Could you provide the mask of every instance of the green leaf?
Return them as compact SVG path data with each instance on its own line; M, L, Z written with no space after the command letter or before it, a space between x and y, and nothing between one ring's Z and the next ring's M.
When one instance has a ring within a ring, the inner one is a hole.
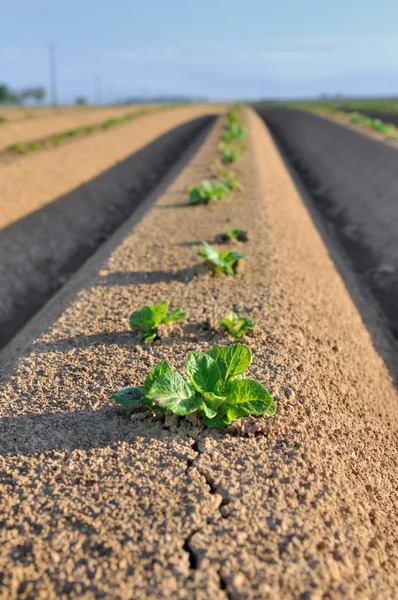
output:
M149 343L153 341L154 341L157 336L157 332L155 331L156 332L145 334L144 334L142 339L146 342Z
M144 405L144 400L145 396L144 392L140 388L136 386L126 387L122 389L109 397L117 403L129 408L132 408Z
M205 416L208 419L213 419L217 414L217 410L215 410L208 406L204 400L201 406L201 407Z
M231 311L219 322L228 332L232 337L236 340L243 335L246 334L249 329L254 329L256 325L255 321L249 318L243 317L239 317L235 312Z
M221 417L209 418L205 416L204 420L207 427L212 428L219 428L227 426L231 423L232 419L231 419L226 415L225 415Z
M199 352L189 352L187 360L185 365L185 369L189 377L194 388L202 394L206 392L218 395L221 391L220 383L221 375L220 370L215 360L207 354Z
M248 346L241 344L237 344L233 346L227 346L217 347L206 351L205 353L212 357L216 361L220 371L223 382L225 384L234 377L244 374L251 363L252 359L252 354L250 349Z
M171 373L172 369L170 365L167 360L163 360L152 369L148 374L141 389L143 393L147 394L158 377L164 373Z
M241 229L239 228L227 227L225 231L226 236L230 239L238 238L241 232Z
M248 415L255 415L257 416L266 414L270 416L275 413L275 404L273 399L264 386L257 382L249 379L231 381L226 387L227 404L229 405L226 411L227 416L232 420L241 418Z
M214 272L221 271L228 275L234 275L233 267L239 260L246 257L242 253L226 250L220 254L210 245L206 242L203 242L203 247L194 247L192 248L198 255L203 257L212 265L214 265Z
M207 204L210 202L218 202L224 198L227 194L229 190L228 186L221 182L212 183L204 179L199 186L194 188L190 188L190 195L189 204Z
M167 372L160 375L153 384L146 396L148 399L153 400L155 405L163 409L169 410L175 414L183 416L191 413L198 409L202 402L201 398L196 394L194 389L189 384L179 373L173 372Z
M153 329L157 327L161 323L163 318L167 311L169 304L168 300L156 305L145 306L132 313L129 318L129 322L131 329L137 329L143 333L153 333Z
M162 322L164 324L166 324L178 321L183 319L187 316L187 312L184 312L181 307L177 307L163 317Z

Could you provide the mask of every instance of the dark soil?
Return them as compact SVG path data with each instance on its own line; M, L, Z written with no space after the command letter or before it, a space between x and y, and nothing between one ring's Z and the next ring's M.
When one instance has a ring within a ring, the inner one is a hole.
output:
M289 160L304 183L322 214L334 227L337 235L352 261L355 270L363 276L377 299L386 317L393 334L398 338L398 151L394 148L319 116L302 111L279 108L260 111L261 115L280 144Z

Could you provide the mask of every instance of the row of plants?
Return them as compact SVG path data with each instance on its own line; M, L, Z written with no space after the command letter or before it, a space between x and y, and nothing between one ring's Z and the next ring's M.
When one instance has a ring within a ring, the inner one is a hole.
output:
M142 337L145 342L152 342L159 338L158 331L159 326L166 325L185 319L188 315L181 307L177 307L169 312L169 301L164 301L158 304L145 306L133 312L129 318L130 329L139 331ZM256 327L256 322L250 318L240 317L233 311L229 311L226 315L219 323L235 341Z
M246 376L246 372L252 361L252 352L248 346L237 341L256 327L254 319L240 316L231 310L219 321L219 325L233 338L234 344L215 348L202 352L189 352L185 365L185 376L174 370L166 360L156 365L147 375L142 386L127 386L110 397L117 403L128 408L145 407L155 416L169 412L179 416L186 416L196 412L208 427L226 427L233 421L249 415L270 416L276 412L273 398L262 384ZM212 166L217 168L218 173L213 176L214 181L204 180L196 187L190 189L188 204L193 206L220 203L234 192L241 190L237 174L225 171L225 164L230 165L239 160L246 149L247 130L241 123L240 110L237 106L227 113L227 120L218 145L219 157L212 161ZM129 316L130 329L140 331L143 341L151 343L159 339L159 328L185 319L189 315L180 306L169 311L169 302L165 301L158 304L141 307ZM219 252L206 241L199 247L193 247L193 251L204 259L212 276L220 275L235 276L239 262L246 257L241 252L229 249ZM232 240L247 242L247 233L238 228L228 227L224 233L218 236L219 243L227 243Z
M339 108L329 105L324 105L322 104L316 105L298 104L294 106L302 110L309 110L312 112L322 112L331 116L332 117L336 117L350 122L350 123L364 127L385 135L389 140L398 140L398 129L394 124L386 122L378 118L373 118L365 115L357 111L339 110Z
M7 148L8 151L19 154L26 154L39 151L44 149L58 146L67 140L85 135L89 135L101 131L108 130L114 127L122 125L129 122L133 119L146 113L150 110L146 108L143 108L137 111L129 113L120 117L111 118L99 124L78 128L71 129L54 135L44 140L40 141L20 142L14 143Z
M389 138L398 138L398 130L394 124L389 123L385 122L378 118L369 117L361 113L356 111L348 113L349 119L351 123L360 125L374 130L385 135Z

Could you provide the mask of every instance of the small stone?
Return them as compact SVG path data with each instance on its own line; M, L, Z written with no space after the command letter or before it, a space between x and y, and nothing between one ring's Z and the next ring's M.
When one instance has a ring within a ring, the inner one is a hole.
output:
M295 391L293 389L289 388L285 388L284 390L284 394L286 398L291 399L293 399L295 396Z

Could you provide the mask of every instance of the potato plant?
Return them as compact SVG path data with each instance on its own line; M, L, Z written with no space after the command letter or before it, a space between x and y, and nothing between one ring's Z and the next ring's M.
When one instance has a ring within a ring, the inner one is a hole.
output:
M240 148L236 146L230 144L223 141L219 142L219 149L221 153L221 159L224 164L230 164L240 160L242 156L242 152Z
M142 334L142 339L146 342L152 342L157 338L159 325L164 324L169 324L184 319L188 314L178 307L171 311L168 311L169 305L169 301L165 301L155 305L147 305L135 311L130 315L129 319L130 329L137 330Z
M193 250L201 257L205 258L209 269L214 276L219 273L223 273L227 275L235 275L239 261L246 258L246 256L240 252L227 250L220 253L214 248L206 242L202 242L202 247L193 247Z
M216 237L222 242L227 242L234 239L244 243L248 242L248 236L247 232L237 227L227 227L223 233Z
M241 336L245 335L256 327L256 322L252 319L245 317L239 317L234 311L230 311L224 318L220 320L220 324L229 334L236 342Z
M212 183L204 179L198 187L192 187L189 192L189 204L193 205L215 203L222 201L227 195L230 189L225 183L221 182Z
M246 372L252 361L252 352L248 346L240 344L232 346L216 347L203 352L189 352L185 365L185 377L173 370L167 360L162 361L151 370L141 386L126 387L110 396L115 402L128 408L146 407L155 415L170 412L180 416L185 416L196 412L201 416L208 427L226 427L233 421L249 415L262 416L272 416L275 412L275 402L265 387L257 381L246 377Z

